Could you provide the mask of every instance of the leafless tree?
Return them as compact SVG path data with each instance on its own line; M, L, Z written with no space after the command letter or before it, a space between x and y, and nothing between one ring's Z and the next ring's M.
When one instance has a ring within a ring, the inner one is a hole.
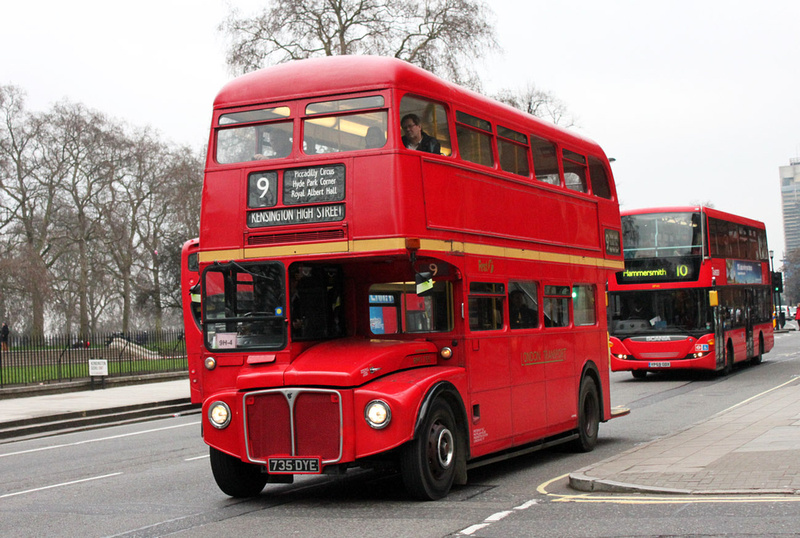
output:
M562 127L568 128L576 125L576 120L569 112L565 104L552 93L538 88L533 84L529 84L521 89L504 89L492 97L497 100L537 117L547 120Z
M491 11L481 0L308 0L301 2L294 0L271 0L259 14L249 18L233 10L219 28L230 38L227 61L234 73L241 74L272 64L318 56L369 54L391 56L405 60L457 83L475 88L479 81L474 69L475 61L498 49Z
M8 253L14 261L8 268L14 279L16 291L30 298L32 332L35 336L43 334L45 304L49 289L47 268L57 257L57 249L53 248L54 219L57 211L57 182L45 170L40 156L43 143L42 136L44 122L41 116L29 113L25 108L23 91L15 86L0 86L0 116L2 123L0 127L0 229L6 234Z

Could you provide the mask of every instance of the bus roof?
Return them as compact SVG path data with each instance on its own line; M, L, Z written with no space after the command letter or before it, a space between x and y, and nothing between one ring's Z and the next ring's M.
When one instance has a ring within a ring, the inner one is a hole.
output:
M702 210L708 216L714 218L750 226L761 229L765 229L765 224L760 221L726 212L705 206L669 206L667 207L656 207L622 210L619 215L623 216L649 214L655 213L692 212L698 212Z
M540 132L558 141L590 145L596 153L604 155L603 151L594 141L487 97L442 79L423 69L396 58L376 56L351 56L347 55L297 60L261 69L241 76L227 83L219 92L214 103L214 109L249 106L284 100L397 87L437 100L449 101L458 104L468 104L473 108L491 115L494 119L538 124Z

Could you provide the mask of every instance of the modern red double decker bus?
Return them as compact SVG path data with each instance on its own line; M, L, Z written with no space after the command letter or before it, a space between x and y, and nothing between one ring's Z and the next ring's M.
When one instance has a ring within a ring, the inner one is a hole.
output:
M439 499L467 479L468 468L505 456L569 441L582 451L594 448L600 423L626 411L611 411L605 289L609 276L623 267L618 201L607 158L598 144L440 79L405 62L388 58L344 56L298 61L257 71L229 82L215 100L203 190L200 238L184 247L184 295L192 393L202 403L204 440L210 447L212 472L221 490L234 497L256 496L268 482L291 482L295 475L343 472L352 467L396 465L410 494L419 499ZM199 292L200 309L192 304L191 294ZM200 261L195 269L188 265L194 252Z
M748 361L757 365L773 346L772 301L769 256L765 226L761 222L705 207L670 207L622 211L625 270L616 274L609 284L609 326L611 338L612 371L631 371L634 377L643 378L650 372L678 369L714 370L727 375L736 363Z

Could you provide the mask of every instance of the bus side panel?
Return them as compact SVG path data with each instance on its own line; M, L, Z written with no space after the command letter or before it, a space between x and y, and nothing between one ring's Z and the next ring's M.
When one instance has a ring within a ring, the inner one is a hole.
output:
M240 189L242 185L246 185L246 181L241 178L249 171L235 170L228 171L206 172L202 194L201 234L203 250L232 249L241 249L243 240L242 231L246 229L245 222L245 213L243 205L244 196ZM241 258L241 254L230 258Z
M471 398L472 424L471 443L473 447L473 455L479 455L510 446L512 432L511 377L507 339L504 334L498 334L496 330L494 336L489 336L489 330L485 336L475 332L471 338L466 339L467 357Z
M511 370L514 381L512 389L512 412L514 439L514 444L521 444L545 436L547 432L547 407L544 365L541 356L541 350L546 339L539 331L532 329L533 334L528 334L511 331L510 343Z
M426 217L429 229L465 231L485 235L498 235L514 238L521 238L597 251L600 240L598 236L596 202L577 198L565 200L563 193L553 193L549 189L518 185L511 181L480 174L454 166L431 162L425 162L423 167ZM536 208L536 214L527 216L508 209L512 207L525 208ZM580 226L581 223L593 223L593 226ZM520 225L520 219L524 219L524 225Z

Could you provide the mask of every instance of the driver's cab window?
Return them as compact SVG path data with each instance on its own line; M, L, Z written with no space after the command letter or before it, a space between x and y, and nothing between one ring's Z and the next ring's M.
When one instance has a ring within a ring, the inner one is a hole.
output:
M417 97L407 95L401 100L399 112L399 123L401 142L403 146L409 149L448 156L452 154L452 146L446 111L443 105Z
M328 339L345 336L343 289L343 279L341 267L337 265L323 265L296 263L289 267L289 314L292 340Z

